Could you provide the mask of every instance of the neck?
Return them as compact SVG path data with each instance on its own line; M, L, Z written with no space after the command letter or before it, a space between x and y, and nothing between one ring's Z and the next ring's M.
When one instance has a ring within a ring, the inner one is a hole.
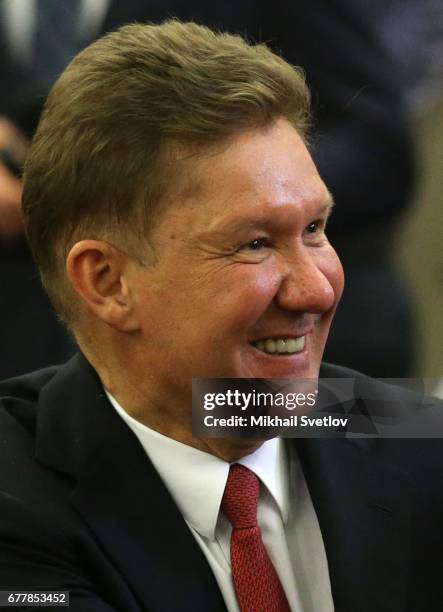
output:
M129 370L123 366L124 360L120 363L112 363L109 355L115 355L114 351L107 351L107 359L83 350L87 358L97 372L104 387L116 400L127 414L144 425L165 436L177 441L213 455L225 461L232 463L255 451L263 444L263 440L240 438L196 438L192 432L192 396L191 389L186 393L173 396L157 386L155 382L146 377L141 377L134 373L135 368Z

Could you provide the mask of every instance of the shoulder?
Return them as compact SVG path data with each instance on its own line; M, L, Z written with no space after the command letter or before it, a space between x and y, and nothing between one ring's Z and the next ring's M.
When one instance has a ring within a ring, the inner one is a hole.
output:
M351 381L352 400L346 408L347 413L364 421L367 428L362 435L349 436L350 441L363 449L374 460L388 464L408 474L419 488L431 486L442 491L441 484L443 476L443 401L428 394L424 381L410 380L375 379L354 370L329 364L322 364L321 378L336 379L338 387L343 380Z
M0 492L3 496L1 507L5 505L14 507L13 501L21 497L31 509L45 497L45 493L49 493L46 497L51 501L55 485L58 480L42 465L36 459L36 441L38 429L38 408L42 391L58 372L59 367L55 366L33 372L29 374L0 382L0 427L1 435L0 456Z
M41 369L25 375L8 379L0 382L0 415L6 412L20 420L20 415L24 416L35 413L35 409L38 403L41 390L49 383L59 370L60 366L53 366L47 368Z
M355 399L361 399L374 402L373 407L387 406L391 403L395 403L397 407L403 406L403 410L435 407L438 412L443 409L443 401L431 395L424 379L404 379L384 378L376 379L352 369L327 363L321 363L320 378L336 380L339 387L341 380L352 382L352 389Z
M27 479L28 475L32 478L32 474L36 468L35 451L38 416L38 408L41 392L57 373L59 367L51 367L36 371L26 375L13 378L0 382L0 429L1 435L0 456L0 490L3 490L6 483L19 484ZM20 468L23 478L17 479L17 472Z

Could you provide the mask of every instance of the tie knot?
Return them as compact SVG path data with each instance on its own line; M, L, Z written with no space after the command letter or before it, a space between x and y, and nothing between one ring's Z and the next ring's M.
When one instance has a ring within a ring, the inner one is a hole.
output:
M257 476L249 469L239 464L231 466L224 493L221 506L234 529L242 529L257 526L257 509L260 486L260 482Z

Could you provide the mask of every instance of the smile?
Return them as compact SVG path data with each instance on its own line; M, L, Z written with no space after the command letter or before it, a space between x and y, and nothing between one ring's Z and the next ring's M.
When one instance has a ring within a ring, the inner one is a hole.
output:
M273 339L264 339L253 343L253 346L260 351L269 354L294 354L303 351L306 341L306 336L302 336L296 339L291 338Z

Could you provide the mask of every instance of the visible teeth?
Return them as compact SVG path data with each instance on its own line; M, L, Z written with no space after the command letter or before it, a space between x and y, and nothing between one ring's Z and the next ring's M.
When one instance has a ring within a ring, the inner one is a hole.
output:
M296 339L291 338L285 339L269 339L257 341L254 345L258 350L272 354L276 353L280 354L291 353L296 353L304 350L306 337L303 336Z
M276 352L282 353L287 351L287 349L285 340L280 339L276 341Z
M286 343L286 349L288 353L298 352L304 349L305 343L305 336L303 336L297 339L289 339Z
M269 339L265 341L265 351L268 353L275 353L277 349L276 343L274 340L270 339Z

